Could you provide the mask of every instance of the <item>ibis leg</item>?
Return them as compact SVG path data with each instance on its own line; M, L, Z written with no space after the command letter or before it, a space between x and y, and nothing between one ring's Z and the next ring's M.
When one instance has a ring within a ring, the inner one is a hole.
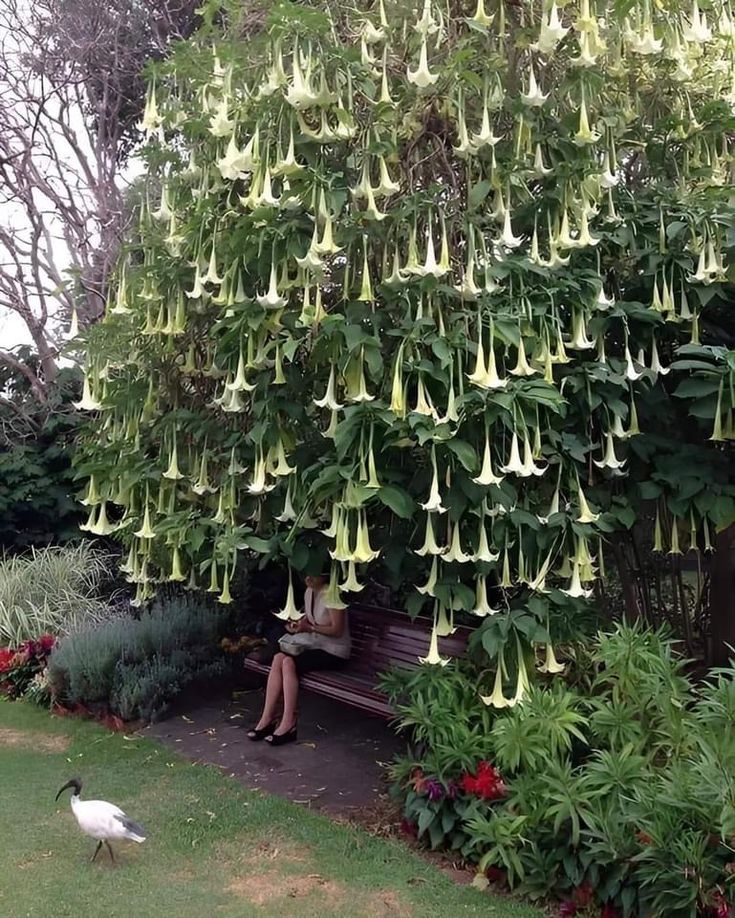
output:
M94 862L102 846L102 841L99 841L94 853L91 859L92 862Z
M106 841L105 843L110 854L110 856L112 863L115 863L115 859L114 856L113 851L109 842L110 841Z

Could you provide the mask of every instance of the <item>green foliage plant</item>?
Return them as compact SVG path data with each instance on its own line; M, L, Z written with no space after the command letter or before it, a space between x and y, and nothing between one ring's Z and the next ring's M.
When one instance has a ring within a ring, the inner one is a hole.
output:
M78 489L72 467L73 443L84 419L71 405L79 394L81 373L75 368L62 368L43 402L39 403L25 375L11 363L0 366L0 551L9 552L26 551L29 547L64 542L78 538L78 526L83 518L75 494ZM30 350L22 346L13 352L19 366L25 365L39 371Z
M615 914L669 918L727 915L735 895L735 665L712 673L703 683L692 682L667 633L623 624L584 648L596 675L575 685L557 678L550 687L531 686L524 701L496 713L480 747L466 746L469 755L480 755L501 774L505 793L491 802L468 800L460 794L431 801L428 794L437 779L446 787L461 780L466 759L460 742L455 753L443 743L445 724L455 720L470 730L473 719L488 712L480 702L468 712L463 679L449 673L446 683L454 688L453 697L443 699L436 732L423 719L431 705L431 682L422 683L420 704L402 704L399 719L412 738L418 729L422 738L395 765L396 792L414 829L433 846L455 847L483 873L502 876L511 887L533 898L561 897L573 905L584 899ZM424 816L424 833L416 818L433 807L437 819ZM449 828L441 840L442 821Z

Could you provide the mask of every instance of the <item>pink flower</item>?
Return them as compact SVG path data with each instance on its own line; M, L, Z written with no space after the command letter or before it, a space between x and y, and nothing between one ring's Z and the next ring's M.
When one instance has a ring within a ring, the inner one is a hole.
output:
M575 888L572 895L573 900L579 907L585 907L591 904L593 900L594 894L593 887L589 883L585 883Z
M730 918L731 912L731 906L720 892L714 892L712 904L709 910L709 914L713 916L713 918Z

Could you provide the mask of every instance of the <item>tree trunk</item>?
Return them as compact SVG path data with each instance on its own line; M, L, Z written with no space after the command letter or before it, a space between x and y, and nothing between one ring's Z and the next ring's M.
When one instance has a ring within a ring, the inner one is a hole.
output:
M611 538L610 543L618 571L624 602L624 619L628 622L633 623L639 620L642 614L641 604L636 591L633 574L626 560L624 547L621 543L622 539Z
M709 663L714 666L726 666L731 657L735 656L735 523L715 536L715 551L711 566L710 595L710 640Z

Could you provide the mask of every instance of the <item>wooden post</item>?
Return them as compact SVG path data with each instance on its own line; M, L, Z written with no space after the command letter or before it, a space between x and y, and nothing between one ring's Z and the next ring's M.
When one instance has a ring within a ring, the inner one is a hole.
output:
M709 661L711 666L725 666L731 657L735 656L735 639L735 523L715 536L714 543L715 551L711 564L710 597L710 636Z

